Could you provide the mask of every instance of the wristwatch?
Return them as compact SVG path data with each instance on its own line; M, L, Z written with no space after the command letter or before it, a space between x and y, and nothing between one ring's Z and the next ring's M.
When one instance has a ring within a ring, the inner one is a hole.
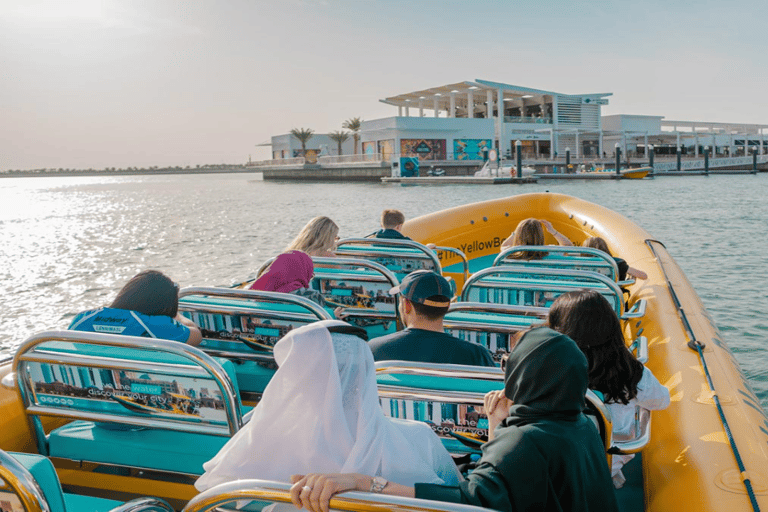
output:
M380 476L376 476L372 478L370 490L371 493L381 493L388 484L387 480Z

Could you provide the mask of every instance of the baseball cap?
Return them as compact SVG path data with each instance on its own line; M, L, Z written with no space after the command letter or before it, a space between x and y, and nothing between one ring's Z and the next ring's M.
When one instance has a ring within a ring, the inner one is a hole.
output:
M389 292L391 296L400 293L410 301L434 307L446 307L450 305L450 300L453 293L450 285L446 279L438 274L428 270L419 270L409 274L403 278L399 286L393 287ZM444 297L443 301L429 298L437 296Z

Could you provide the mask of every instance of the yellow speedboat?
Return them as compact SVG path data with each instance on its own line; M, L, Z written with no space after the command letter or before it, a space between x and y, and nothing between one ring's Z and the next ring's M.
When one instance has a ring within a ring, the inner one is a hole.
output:
M597 205L561 194L527 194L462 206L411 219L402 230L414 240L435 243L444 272L452 277L460 291L466 279L462 260L455 252L438 250L442 247L458 249L468 256L470 275L490 265L499 253L500 245L521 220L531 217L548 219L558 231L577 243L589 236L599 236L631 266L646 271L649 279L630 285L629 308L643 300L647 306L643 318L625 322L624 327L628 340L643 334L648 340L648 366L672 394L672 406L652 414L652 438L642 453L642 498L627 510L667 511L672 510L726 510L733 512L768 507L768 418L688 280L662 244L622 215ZM235 387L226 385L228 366L219 367L199 352L149 340L143 342L153 350L178 351L172 357L188 357L202 367L191 370L174 359L151 360L136 372L147 372L147 378L132 381L134 386L160 382L173 371L179 387L206 407L201 421L191 421L185 417L196 412L151 415L154 422L162 422L191 439L200 432L212 433L224 441L243 421ZM61 480L67 487L105 496L151 495L165 498L179 509L196 494L193 487L194 473L179 471L174 479L142 469L92 462L95 453L81 458L61 456L53 460ZM0 416L0 450L36 453L41 445L32 416L41 418L40 426L46 433L70 421L54 411L54 405L22 403L24 392L12 371L57 357L53 351L28 348L45 340L29 340L25 357L0 359ZM381 502L355 502L354 510L393 509L405 505L385 500ZM117 413L105 405L90 416L110 420L105 414L129 414L112 400ZM118 365L117 361L98 362L91 353L82 365ZM78 363L71 352L65 352L61 365ZM119 344L118 336L100 335L105 344ZM51 400L76 401L77 397L50 394ZM190 444L183 448L198 455L202 445ZM109 435L125 438L139 434L129 431ZM149 394L150 388L135 387L131 392ZM168 456L158 464L177 463ZM185 404L185 396L178 396L174 403ZM67 339L63 333L56 333L56 340ZM426 503L422 510L437 510ZM90 388L83 383L80 389L87 393Z

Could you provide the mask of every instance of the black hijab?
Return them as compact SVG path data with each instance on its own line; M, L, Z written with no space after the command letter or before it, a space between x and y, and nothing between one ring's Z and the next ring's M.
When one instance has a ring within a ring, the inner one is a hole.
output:
M515 346L506 363L504 394L515 403L510 409L509 416L502 422L503 426L520 426L542 420L563 420L576 421L585 407L585 397L588 381L588 366L586 358L573 340L567 336L546 327L539 327L528 331Z

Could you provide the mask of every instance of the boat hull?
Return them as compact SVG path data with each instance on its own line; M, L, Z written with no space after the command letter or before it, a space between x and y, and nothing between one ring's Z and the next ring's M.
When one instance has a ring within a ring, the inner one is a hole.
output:
M643 452L643 473L646 510L751 510L750 503L697 353L686 345L690 338L673 297L674 293L687 317L694 337L705 345L704 355L727 420L760 504L768 509L768 420L733 356L685 275L660 242L653 241L650 234L623 216L600 206L568 196L556 194L527 194L458 207L409 220L402 231L415 240L462 248L473 261L484 261L498 253L500 244L515 228L519 221L529 217L549 219L556 229L577 243L589 236L601 236L631 266L645 271L649 278L632 286L629 305L643 298L649 303L645 317L639 321L627 322L624 327L627 335L634 337L640 333L648 338L650 357L647 365L669 390L673 401L667 410L652 412L652 442ZM450 266L451 255L442 253L441 260ZM460 285L463 276L452 274ZM547 233L547 243L557 243Z

